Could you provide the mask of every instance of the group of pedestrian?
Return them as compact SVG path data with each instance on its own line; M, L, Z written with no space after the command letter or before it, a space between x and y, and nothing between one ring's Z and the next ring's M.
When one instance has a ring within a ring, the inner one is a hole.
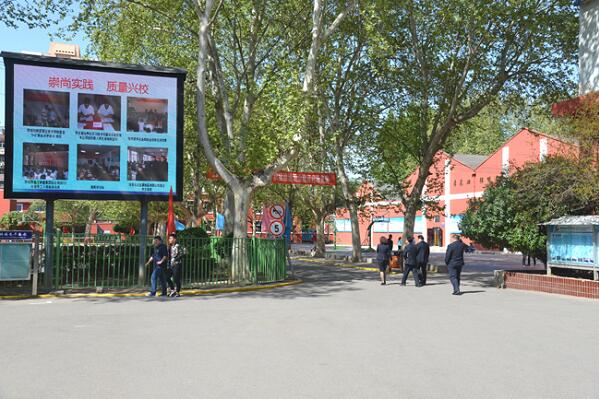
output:
M426 284L426 279L427 267L430 253L430 249L423 236L419 235L417 244L415 244L412 236L407 238L408 244L404 249L403 253L404 263L404 272L402 278L401 285L405 286L410 272L412 272L415 281L416 287L421 287Z
M167 285L170 289L169 297L179 297L181 290L182 268L183 264L182 260L184 253L181 247L177 242L176 234L170 234L168 238L168 248L163 242L161 236L155 236L153 240L153 252L146 264L148 267L152 262L154 266L151 276L151 289L148 296L155 296L157 291L157 285L159 279L162 291L161 296L167 296Z
M415 281L415 287L421 287L426 284L427 276L427 269L430 253L430 249L429 244L425 241L423 236L419 234L417 243L414 243L414 238L408 235L407 240L408 244L401 251L401 243L398 244L398 253L403 259L403 275L400 285L405 286L410 273L411 272ZM461 295L460 286L461 272L464 265L464 253L467 247L461 240L459 235L452 235L452 243L448 246L445 257L445 262L447 266L450 280L453 287L453 295ZM377 255L376 259L379 267L381 285L386 285L390 262L392 257L393 247L392 235L388 237L381 237L379 245L377 247Z
M426 268L428 263L430 252L429 246L422 235L418 235L418 244L414 244L413 237L407 237L408 245L401 252L401 243L398 244L398 249L397 253L403 256L404 264L404 273L402 279L401 285L406 285L406 281L410 272L412 272L416 282L416 286L420 287L426 284ZM377 261L379 266L381 285L386 285L386 280L393 250L393 243L392 236L387 237L381 237L379 245L377 247Z

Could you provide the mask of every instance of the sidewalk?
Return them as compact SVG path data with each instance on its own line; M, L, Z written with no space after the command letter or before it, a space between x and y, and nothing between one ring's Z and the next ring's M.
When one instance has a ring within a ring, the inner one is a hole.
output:
M35 298L29 293L21 291L3 292L0 296L0 300L9 300L39 298L43 299L58 298L103 298L148 297L148 289L131 288L133 289L108 289L104 290L82 289L68 289L51 291L47 290L41 290ZM181 290L181 296L215 295L218 294L255 291L279 288L302 283L301 279L289 279L276 283L272 283L234 287L236 286L221 287L217 286L209 288L195 289L190 288Z

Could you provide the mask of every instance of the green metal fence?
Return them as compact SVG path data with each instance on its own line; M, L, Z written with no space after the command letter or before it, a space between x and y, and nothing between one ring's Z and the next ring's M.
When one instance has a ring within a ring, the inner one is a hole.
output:
M178 239L186 254L183 259L183 286L195 288L281 281L286 278L286 261L285 244L283 240L268 240L255 238L241 239L213 237L204 239L194 238ZM88 288L103 287L124 289L138 287L140 237L123 237L112 235L85 236L81 235L57 235L54 242L54 288ZM233 253L240 250L244 255L244 261L233 266ZM145 267L145 286L149 285L149 281L153 266ZM152 242L150 237L145 244L147 260L152 252ZM240 266L243 272L239 272Z

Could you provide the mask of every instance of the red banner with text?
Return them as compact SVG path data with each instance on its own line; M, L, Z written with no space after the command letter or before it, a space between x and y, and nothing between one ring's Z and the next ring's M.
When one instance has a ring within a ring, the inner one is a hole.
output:
M280 171L275 173L272 179L272 184L295 184L302 185L325 186L336 186L336 174L328 172L298 172ZM220 180L220 176L216 172L211 169L209 169L206 175L207 178L211 180Z

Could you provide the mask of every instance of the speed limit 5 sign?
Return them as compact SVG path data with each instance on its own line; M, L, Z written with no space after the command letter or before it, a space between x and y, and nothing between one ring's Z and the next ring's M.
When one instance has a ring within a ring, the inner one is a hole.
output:
M279 221L274 221L270 224L269 228L269 232L273 235L276 236L280 236L282 235L284 231L283 224Z

